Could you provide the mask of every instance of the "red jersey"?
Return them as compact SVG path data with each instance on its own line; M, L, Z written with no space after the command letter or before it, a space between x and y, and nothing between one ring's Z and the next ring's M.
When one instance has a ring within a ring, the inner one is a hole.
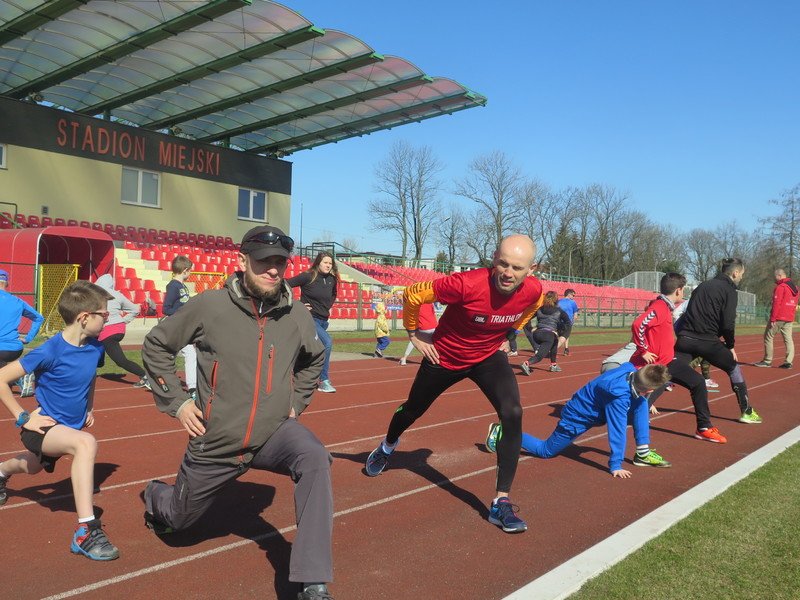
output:
M422 302L433 301L425 297L425 288L430 288L435 300L447 305L433 335L433 343L439 355L441 367L454 370L470 367L486 359L498 350L508 331L516 327L523 318L529 319L541 303L542 285L536 277L526 277L522 284L511 294L505 295L497 290L492 280L492 270L486 267L463 273L458 273L430 282L422 282L407 289L404 315L407 329L415 329L417 325L415 310Z
M420 306L418 326L420 330L434 330L437 326L437 320L434 309L433 304L425 303Z
M667 300L660 296L651 302L646 311L635 319L632 326L632 339L637 348L630 360L637 369L648 364L641 356L646 352L650 352L656 355L655 364L667 365L673 360L675 340L672 311L673 307Z

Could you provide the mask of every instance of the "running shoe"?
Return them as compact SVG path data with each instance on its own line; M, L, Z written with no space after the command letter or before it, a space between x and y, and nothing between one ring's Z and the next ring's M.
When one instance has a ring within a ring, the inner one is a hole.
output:
M299 593L297 597L298 600L334 600L333 596L329 592L326 585L322 584L323 585L315 586L306 588L303 592Z
M705 380L706 387L708 388L712 388L714 389L719 388L719 384L715 381L714 380L709 378Z
M326 393L335 393L336 391L335 387L331 384L330 380L326 379L319 382L318 387L318 391Z
M96 519L87 523L82 523L78 525L73 536L70 548L71 552L75 554L81 554L93 560L100 561L107 561L119 558L119 551L108 539L104 531L102 530L100 521Z
M496 452L496 446L497 442L502 435L502 427L500 423L492 423L489 428L488 433L486 440L486 447L489 452L494 453Z
M671 463L667 461L652 449L643 457L637 454L634 456L633 463L636 466L648 466L666 468L671 467Z
M742 423L749 424L758 424L762 423L762 419L754 409L751 407L744 412L743 412L738 421Z
M506 497L502 497L491 505L488 519L490 523L501 527L504 532L511 533L517 533L527 531L527 524L515 514L519 507L511 503L510 499Z
M566 356L570 355L570 350L569 348L565 348L563 352L563 355Z
M771 365L771 363L764 360L752 364L756 367L769 368Z
M0 506L4 505L7 501L8 497L7 488L7 484L10 478L10 476L6 477L0 477Z
M551 364L550 367L550 372L560 372L563 370L556 364Z
M520 365L521 369L526 376L530 376L531 374L531 369L528 361L525 361Z
M406 366L407 362L405 357L402 357L399 362L399 365L402 366Z
M374 357L379 358L383 358L383 352L379 349L376 348L374 352Z
M716 443L726 443L727 439L721 434L716 427L712 427L704 430L697 430L694 436L697 439L711 442Z
M383 472L387 465L391 453L386 453L383 449L383 445L381 442L379 445L368 457L365 464L365 470L368 476L373 477L377 476Z
M161 535L174 533L176 530L172 527L157 520L153 514L145 511L144 516L144 520L146 528L151 530L157 535Z
M506 354L510 357L514 357L518 356L518 352L516 351L511 351Z
M788 362L786 362L782 364L777 368L786 369L791 369L792 367L792 363Z
M21 391L20 396L23 397L30 397L34 395L34 373L28 373L21 378L22 383L20 387Z
M133 384L134 389L135 388L144 388L148 390L152 390L152 389L151 385L147 376L146 375L139 379L140 380Z
M668 383L665 387L665 391L668 392L672 392L674 388L674 386L672 383Z

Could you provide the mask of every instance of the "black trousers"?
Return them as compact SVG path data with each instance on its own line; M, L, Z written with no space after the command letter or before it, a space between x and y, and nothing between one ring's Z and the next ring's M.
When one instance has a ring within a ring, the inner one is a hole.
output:
M497 443L497 491L509 493L515 475L521 447L522 429L522 412L519 390L514 373L504 352L496 352L485 360L471 367L460 370L450 370L423 359L412 386L407 401L398 408L390 423L386 438L390 444L396 443L402 433L424 414L441 394L453 385L466 378L472 380L486 396L496 411L502 426L502 434Z
M143 367L128 359L125 355L120 345L121 340L124 338L125 333L118 333L105 338L102 342L106 353L111 360L119 366L129 372L141 378L146 374Z
M750 408L747 387L740 368L731 351L720 340L705 340L694 338L684 335L679 335L675 345L676 358L683 360L688 363L698 357L702 357L712 365L724 371L730 378L732 389L736 395L740 410L744 412Z
M670 381L689 390L695 411L698 430L712 427L708 402L708 394L704 377L693 369L685 358L676 357L667 365L670 373ZM651 406L666 389L666 385L660 387L652 392L648 400Z
M536 342L536 355L529 360L529 364L535 364L541 361L548 356L551 362L557 362L558 338L557 333L546 329L536 329L532 335L533 341Z

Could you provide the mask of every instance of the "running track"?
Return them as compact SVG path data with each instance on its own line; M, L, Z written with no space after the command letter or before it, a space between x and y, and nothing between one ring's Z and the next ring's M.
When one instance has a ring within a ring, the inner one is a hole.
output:
M416 363L401 368L394 360L336 362L331 370L338 394L318 394L301 420L318 434L334 456L335 525L334 530L335 583L330 587L337 600L443 598L500 599L800 424L800 372L743 367L753 403L766 422L758 426L739 425L736 399L716 369L711 374L722 384L720 393L709 394L714 422L729 439L729 444L717 445L693 440L694 418L688 393L679 387L659 400L662 413L651 421L652 445L674 464L670 470L631 467L633 479L615 480L606 471L608 453L604 430L593 429L563 456L549 461L523 457L511 496L530 526L527 534L508 535L486 522L486 505L493 495L495 457L485 451L483 441L494 411L470 381L450 389L404 436L387 472L372 480L361 473L364 460L383 435L394 408L403 401L416 371ZM295 600L297 589L287 581L289 547L294 535L292 485L288 477L252 471L230 486L199 525L192 530L159 539L143 527L141 492L149 479L173 479L186 445L186 434L153 406L151 395L120 381L99 378L93 433L99 441L95 503L111 539L121 550L120 560L100 564L70 554L68 548L75 516L69 480L69 459L61 459L53 475L17 476L11 481L9 502L0 509L4 595L15 598L208 598L271 598ZM562 374L536 370L532 377L519 376L526 431L544 436L554 428L559 408L577 388L598 372L599 363L615 346L583 346L561 360ZM0 461L19 452L18 432L9 418L0 419ZM761 336L741 337L737 349L741 361L752 362L761 359ZM626 456L632 456L631 435Z

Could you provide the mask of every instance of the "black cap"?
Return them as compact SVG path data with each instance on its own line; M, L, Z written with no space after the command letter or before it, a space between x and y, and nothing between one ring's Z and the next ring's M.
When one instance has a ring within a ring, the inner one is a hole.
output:
M282 256L288 258L294 246L294 241L279 228L267 225L255 227L248 231L244 236L241 243L240 251L256 260L262 260L270 256Z

